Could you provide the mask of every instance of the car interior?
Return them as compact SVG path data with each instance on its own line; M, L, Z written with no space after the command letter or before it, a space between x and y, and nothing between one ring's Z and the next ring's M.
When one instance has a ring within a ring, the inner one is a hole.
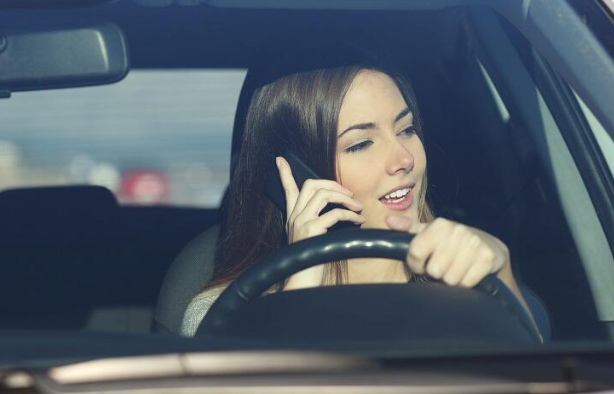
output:
M427 10L375 11L240 9L193 6L146 7L128 0L72 9L7 10L0 13L0 26L78 24L109 22L121 27L128 43L131 69L248 69L248 75L237 105L231 157L241 149L241 125L253 87L248 81L265 63L261 54L274 45L297 43L306 40L325 42L331 38L347 40L373 50L385 49L413 84L424 120L425 144L428 157L429 199L435 214L488 231L503 240L510 248L515 276L544 303L550 319L553 340L607 337L607 330L598 312L585 255L581 252L582 236L574 226L573 214L568 209L561 192L573 187L572 178L561 178L553 167L551 146L543 143L559 130L556 122L545 126L541 119L552 119L553 103L544 103L537 76L536 55L531 43L508 21L489 10L461 6ZM0 305L0 329L59 329L177 334L186 305L212 279L216 242L224 212L219 208L120 205L110 190L93 185L13 188L0 192L0 248L3 264L0 299L11 300ZM571 168L566 174L578 172L569 157Z

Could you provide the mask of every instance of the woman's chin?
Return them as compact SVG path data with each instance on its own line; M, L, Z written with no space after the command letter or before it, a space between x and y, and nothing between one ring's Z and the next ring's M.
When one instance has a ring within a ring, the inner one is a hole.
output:
M369 221L369 220L361 225L361 229L382 229L389 230L391 229L387 224L384 217L379 220L375 221Z
M376 219L369 220L367 216L367 221L361 225L361 229L380 229L391 230L391 227L386 223L386 219L391 216L400 216L409 218L413 224L419 220L417 213L412 211L394 213L390 212L385 215L382 215Z

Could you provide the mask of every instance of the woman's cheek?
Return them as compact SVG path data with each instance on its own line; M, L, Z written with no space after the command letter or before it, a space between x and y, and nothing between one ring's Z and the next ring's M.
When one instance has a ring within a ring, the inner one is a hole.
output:
M372 214L373 209L372 202L378 198L373 195L377 188L376 182L378 177L373 172L373 166L365 165L364 160L358 160L358 158L344 158L338 160L338 178L341 185L354 193L352 197L364 204L363 214L367 215ZM365 216L368 222L370 217Z
M353 192L355 196L361 193L360 188L361 190L360 174L362 170L363 164L361 160L357 160L353 157L348 157L356 154L341 153L337 159L337 178L340 184Z

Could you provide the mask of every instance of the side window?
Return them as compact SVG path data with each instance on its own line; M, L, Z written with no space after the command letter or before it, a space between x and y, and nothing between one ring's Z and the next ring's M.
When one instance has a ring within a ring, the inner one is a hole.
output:
M592 321L608 322L614 318L611 290L614 286L614 259L583 177L562 132L564 119L559 119L555 103L538 79L533 47L512 25L501 19L496 20L485 13L475 18L475 29L481 49L480 58L483 62L482 71L504 123L511 118L510 131L515 137L521 135L525 137L520 147L526 147L532 160L526 161L524 173L533 178L526 190L533 195L525 215L521 219L525 221L519 236L522 245L521 266L526 281L545 299L561 337L588 336L595 332ZM576 326L567 323L571 314L579 318Z
M217 207L228 182L231 137L236 105L246 70L168 70L134 70L121 82L108 86L61 90L19 93L7 100L0 101L0 190L23 187L80 184L102 185L111 190L122 204L164 204L178 206Z
M499 112L502 121L506 123L510 121L510 115L508 110L490 75L482 63L477 59L480 69L489 89L490 92Z
M589 126L591 129L607 163L610 170L610 173L614 175L614 141L590 109L574 90L574 94L587 121Z

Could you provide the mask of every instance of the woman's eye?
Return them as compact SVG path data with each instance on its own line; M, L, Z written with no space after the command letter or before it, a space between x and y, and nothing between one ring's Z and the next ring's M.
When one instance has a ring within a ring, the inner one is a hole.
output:
M417 133L415 126L412 125L405 129L401 131L400 131L398 135L413 135Z
M372 144L372 141L367 140L351 146L345 149L346 152L351 153L366 149L366 148Z

